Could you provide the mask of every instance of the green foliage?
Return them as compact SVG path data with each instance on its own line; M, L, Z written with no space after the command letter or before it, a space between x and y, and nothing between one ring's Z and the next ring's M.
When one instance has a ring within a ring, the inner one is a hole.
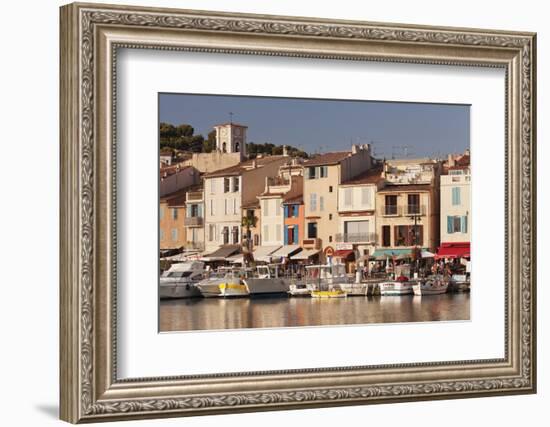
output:
M247 150L250 157L255 157L259 154L266 155L282 155L284 150L283 145L275 145L271 143L257 143L251 142L247 144ZM287 151L290 156L295 157L308 158L308 154L305 152L293 146L287 145Z

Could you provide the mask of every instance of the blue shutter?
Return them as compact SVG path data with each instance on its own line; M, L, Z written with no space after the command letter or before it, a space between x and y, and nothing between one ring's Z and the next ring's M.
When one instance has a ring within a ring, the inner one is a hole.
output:
M288 245L288 227L286 224L284 227L284 245Z
M293 232L293 236L294 244L299 244L298 237L298 225L294 225Z
M290 206L286 205L284 207L284 217L287 218L289 217L289 207Z
M463 233L467 233L467 216L462 216L461 219L461 232Z
M451 234L452 232L453 234L453 217L451 216L447 216L447 233Z

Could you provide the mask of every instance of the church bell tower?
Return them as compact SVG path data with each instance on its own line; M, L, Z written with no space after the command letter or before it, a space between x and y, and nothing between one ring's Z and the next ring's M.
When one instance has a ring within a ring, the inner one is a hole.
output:
M216 150L223 153L239 153L241 161L245 160L247 155L246 148L246 133L248 127L236 123L231 122L220 124L214 126L216 133Z

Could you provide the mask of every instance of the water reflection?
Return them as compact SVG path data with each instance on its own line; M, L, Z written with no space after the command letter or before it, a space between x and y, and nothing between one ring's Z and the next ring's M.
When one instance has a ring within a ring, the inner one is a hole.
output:
M160 302L160 331L177 331L255 328L270 328L296 326L310 326L430 321L470 320L470 294L465 294L448 294L427 296L357 297L326 299L277 297L278 298L247 298L225 299L218 298L196 299L164 300Z

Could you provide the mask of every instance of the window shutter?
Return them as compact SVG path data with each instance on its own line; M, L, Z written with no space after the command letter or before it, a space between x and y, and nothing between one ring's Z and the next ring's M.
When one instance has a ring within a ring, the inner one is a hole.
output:
M461 232L463 233L467 233L467 216L462 216L461 219Z
M298 225L294 225L293 232L293 238L294 244L298 244Z
M453 231L453 217L451 216L447 216L447 233L451 234Z
M286 224L284 227L284 245L288 245L288 227Z

